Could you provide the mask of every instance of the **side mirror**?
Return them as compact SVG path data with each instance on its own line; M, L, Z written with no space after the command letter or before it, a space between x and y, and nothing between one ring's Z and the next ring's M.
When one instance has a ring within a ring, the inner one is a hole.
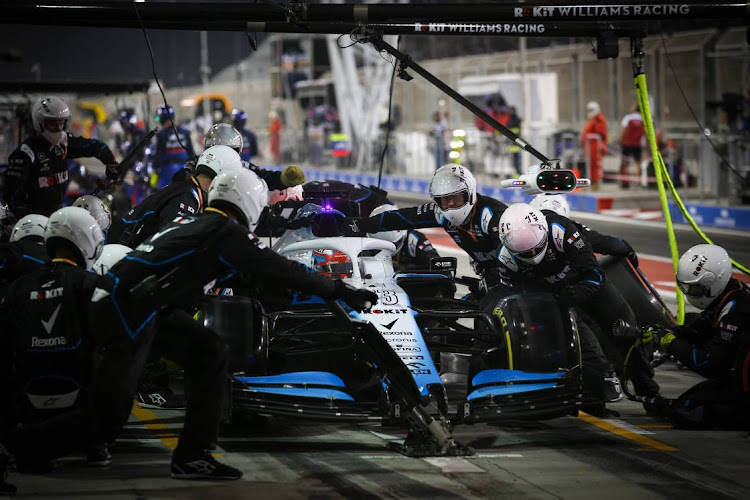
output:
M453 257L435 257L430 260L430 271L439 272L449 271L454 277L457 269L457 258Z

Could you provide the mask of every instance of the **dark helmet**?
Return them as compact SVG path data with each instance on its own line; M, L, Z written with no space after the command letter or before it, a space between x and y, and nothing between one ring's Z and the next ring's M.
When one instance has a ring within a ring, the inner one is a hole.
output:
M155 118L158 123L162 124L168 121L174 121L175 115L174 109L170 106L166 106L162 105L157 109Z
M232 114L232 121L235 128L239 129L243 128L248 118L247 114L244 110L238 109L233 109Z
M128 130L136 127L138 120L136 116L133 112L127 110L123 110L120 114L119 120L121 125L122 125L123 129Z

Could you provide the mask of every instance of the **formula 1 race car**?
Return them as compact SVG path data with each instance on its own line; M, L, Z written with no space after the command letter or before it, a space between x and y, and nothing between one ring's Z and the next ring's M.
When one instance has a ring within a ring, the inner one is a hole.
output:
M281 415L346 422L380 421L407 424L414 439L407 439L405 453L412 455L443 453L464 454L460 446L433 433L437 425L443 434L450 435L446 421L467 423L557 417L576 411L582 400L580 347L574 317L548 294L518 295L500 299L489 312L481 310L478 304L442 296L445 283L453 284L451 271L395 274L391 261L395 246L379 239L342 237L316 238L308 227L286 232L273 249L332 278L348 280L354 286L371 288L380 297L377 305L359 314L352 312L356 322L340 314L339 306L315 297L296 295L289 301L264 297L262 302L236 297L215 297L203 306L203 321L229 340L231 348L231 414ZM411 299L409 289L423 289L426 282L435 292L431 298L420 294L419 305Z

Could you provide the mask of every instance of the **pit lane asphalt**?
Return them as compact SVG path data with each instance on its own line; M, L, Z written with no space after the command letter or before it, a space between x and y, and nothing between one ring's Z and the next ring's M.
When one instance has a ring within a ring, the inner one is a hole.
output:
M231 483L183 481L169 479L170 447L174 446L175 434L182 421L182 411L137 411L113 452L114 462L106 469L87 469L81 456L64 459L56 473L45 476L11 474L10 480L17 485L22 498L219 498L431 498L500 498L629 499L633 498L706 499L746 498L750 487L747 460L750 444L741 432L722 431L679 431L646 416L639 404L623 401L609 406L622 414L619 419L603 420L585 416L516 424L457 426L456 438L476 449L476 456L465 458L414 459L386 450L386 442L406 435L401 429L376 425L338 425L271 418L264 422L223 428L217 452L225 462L244 470L245 478ZM675 396L700 378L669 363L656 370L665 395Z
M682 500L694 498L748 498L750 479L747 467L750 445L744 433L728 431L680 431L646 415L641 405L624 400L609 406L622 414L619 418L604 420L584 416L518 424L457 426L456 439L475 448L478 454L472 458L411 459L385 449L387 441L405 437L402 429L370 425L339 425L272 418L265 422L223 427L217 453L228 463L245 471L244 479L232 483L181 481L169 479L170 448L174 447L184 413L177 411L136 411L113 452L113 465L103 469L87 469L81 456L62 459L58 471L45 476L11 474L10 481L18 485L20 498L285 498L549 498L591 499L672 498ZM666 235L659 223L623 221L613 218L575 214L578 219L601 231L624 238L639 252L668 257ZM658 368L656 377L665 396L674 397L702 379L670 362ZM709 230L709 235L742 262L748 263L747 233ZM685 231L677 229L681 252L698 242ZM461 259L459 273L469 270L468 259ZM408 206L408 200L398 200L401 206Z

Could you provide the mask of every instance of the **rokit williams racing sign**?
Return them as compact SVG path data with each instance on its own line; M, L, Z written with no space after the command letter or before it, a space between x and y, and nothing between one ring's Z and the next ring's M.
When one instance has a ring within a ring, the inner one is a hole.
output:
M653 5L599 5L577 6L557 6L523 7L514 8L514 15L518 18L541 18L589 17L608 18L683 16L690 13L690 6L685 4L679 5L671 5L655 4Z
M523 23L503 23L481 24L449 23L414 23L414 32L429 33L486 33L509 34L539 34L544 33L546 28L544 24Z

